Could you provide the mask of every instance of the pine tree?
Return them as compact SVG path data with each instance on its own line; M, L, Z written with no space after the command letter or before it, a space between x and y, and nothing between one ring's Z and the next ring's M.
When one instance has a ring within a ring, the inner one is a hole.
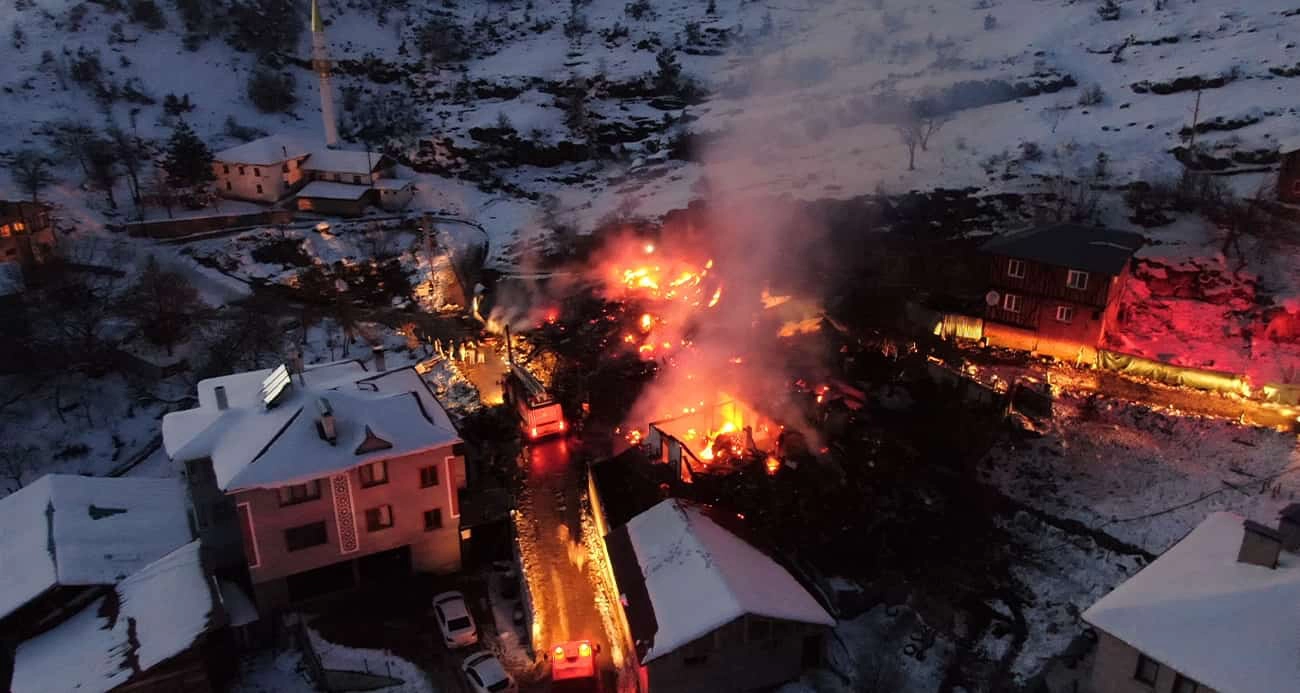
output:
M162 165L172 185L184 187L197 186L215 181L213 166L213 155L206 145L183 119L175 128L167 146L166 155Z

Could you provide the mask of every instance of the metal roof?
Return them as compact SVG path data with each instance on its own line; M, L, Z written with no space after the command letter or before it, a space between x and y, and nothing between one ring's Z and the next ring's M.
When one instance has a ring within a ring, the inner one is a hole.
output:
M1099 273L1118 274L1123 271L1129 259L1145 242L1145 237L1140 234L1077 224L1062 223L1028 229L993 239L980 247L986 253L1033 261L1050 265Z

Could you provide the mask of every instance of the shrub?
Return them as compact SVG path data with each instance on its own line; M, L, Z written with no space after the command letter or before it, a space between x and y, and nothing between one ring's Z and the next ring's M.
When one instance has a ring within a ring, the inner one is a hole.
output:
M984 17L983 24L984 30L990 31L996 28L997 24L997 18L993 14L989 14Z
M251 74L247 87L247 95L251 102L261 111L266 113L283 112L287 111L297 102L296 89L296 80L291 73L279 73L266 68L258 68Z
M1105 99L1105 95L1100 85L1095 82L1084 87L1080 92L1077 103L1081 106L1094 106L1103 103Z
M1027 141L1020 145L1021 153L1021 160L1027 162L1037 162L1041 160L1043 156L1042 148L1035 142L1031 141Z
M625 5L625 14L633 20L641 20L647 18L653 18L654 12L649 0L634 0Z
M151 30L160 30L166 27L166 19L155 0L132 0L130 7L130 16L133 22L139 23Z

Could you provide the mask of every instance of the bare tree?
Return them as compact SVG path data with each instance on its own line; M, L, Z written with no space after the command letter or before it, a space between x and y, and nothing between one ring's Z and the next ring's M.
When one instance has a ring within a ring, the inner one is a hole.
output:
M104 192L111 208L116 210L118 206L113 191L119 177L117 153L113 144L110 140L97 139L92 141L88 154L90 181Z
M908 147L909 159L909 170L914 170L915 153L918 146L923 151L927 151L930 140L951 118L947 115L940 113L936 107L923 101L913 100L902 106L895 127L904 145Z
M148 180L148 186L147 199L153 203L163 206L167 213L169 219L173 217L173 210L177 200L177 196L165 171L160 167L155 166Z
M89 179L90 173L88 156L91 144L95 138L95 130L84 123L72 120L59 122L54 124L48 137L57 154L64 160L76 160L84 175Z
M11 173L16 184L31 197L32 202L39 202L39 192L56 180L50 170L50 162L46 155L36 150L25 149L16 152L10 166Z
M124 298L124 312L147 340L166 349L168 356L173 354L174 346L186 338L196 315L203 306L198 293L183 275L163 270L152 254L147 260L138 280L127 292Z
M38 450L33 446L10 442L0 445L0 477L8 481L12 492L20 490L24 485L24 480L35 468Z
M117 127L110 127L107 133L122 168L126 175L133 203L143 219L141 174L148 157L148 150L144 141L136 134L127 132Z
M922 140L922 134L919 121L911 120L906 120L895 125L895 129L899 135L902 142L907 148L908 152L908 171L915 170L915 153Z

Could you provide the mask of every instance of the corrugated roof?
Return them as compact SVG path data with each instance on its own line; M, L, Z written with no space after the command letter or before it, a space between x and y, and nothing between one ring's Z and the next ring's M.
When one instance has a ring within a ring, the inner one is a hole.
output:
M313 171L332 172L360 175L367 175L380 166L385 157L382 153L362 151L330 149L318 149L313 152L303 168Z
M1276 570L1236 561L1245 530L1242 516L1220 511L1210 515L1187 536L1084 612L1083 619L1161 663L1210 688L1238 693L1272 693L1295 690L1300 679L1300 628L1297 624L1297 608L1300 603L1300 555L1283 551Z
M272 166L312 154L312 148L304 142L293 137L278 134L264 137L218 152L214 156L214 160L221 163Z
M1055 266L1115 275L1121 272L1131 257L1146 241L1141 234L1066 223L1028 229L993 239L981 246L982 252L1043 263Z
M299 191L297 197L304 198L329 199L355 201L366 195L370 188L364 185L356 185L344 183L323 181L313 181Z

